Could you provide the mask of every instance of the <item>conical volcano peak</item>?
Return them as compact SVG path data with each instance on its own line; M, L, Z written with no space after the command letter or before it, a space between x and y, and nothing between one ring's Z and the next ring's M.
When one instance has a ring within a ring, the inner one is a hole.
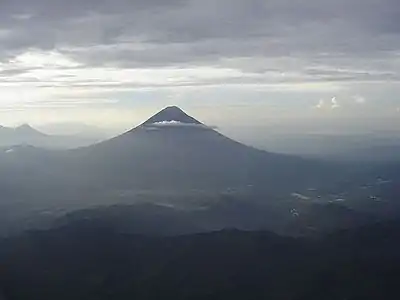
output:
M202 123L185 113L183 110L176 106L168 106L150 118L141 125L148 125L160 123L177 122L175 123L193 124L202 125Z

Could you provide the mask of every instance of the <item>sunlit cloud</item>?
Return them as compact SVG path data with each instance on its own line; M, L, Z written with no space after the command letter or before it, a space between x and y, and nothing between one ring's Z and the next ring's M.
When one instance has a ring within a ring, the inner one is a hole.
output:
M336 97L333 97L331 100L331 104L330 108L333 109L335 109L340 108L340 104L338 102Z
M320 99L316 105L315 104L314 108L319 109L324 109L331 110L336 109L341 107L336 97L332 97L329 102L323 99Z
M366 102L366 98L362 96L358 95L354 96L353 98L355 102L355 103L360 104L365 104Z
M325 107L325 101L324 99L320 99L318 103L314 106L314 108L321 109Z

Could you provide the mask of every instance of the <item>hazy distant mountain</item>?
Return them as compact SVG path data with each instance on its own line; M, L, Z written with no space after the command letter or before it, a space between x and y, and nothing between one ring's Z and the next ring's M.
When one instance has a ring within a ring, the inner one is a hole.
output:
M35 129L29 125L28 124L24 124L15 128L0 126L0 143L4 143L10 141L14 141L17 143L25 142L33 139L40 138L45 138L47 135Z
M66 136L76 136L98 140L104 140L112 136L111 130L109 130L92 125L84 124L86 123L72 122L58 122L56 123L47 123L37 127L38 129L50 135L54 135L59 136L59 135ZM113 134L116 130L112 130Z
M400 161L400 136L398 132L393 132L377 133L373 132L369 133L354 133L350 134L346 132L333 134L296 132L289 133L269 130L265 135L259 132L251 139L249 138L245 139L263 149L267 149L281 153L285 153L302 156L327 160L344 161L355 161L368 163L373 162Z
M52 137L35 129L28 124L24 124L15 128L9 127L0 126L0 147L9 147L18 145L22 145L41 146L46 144Z
M46 134L38 130L27 124L24 124L15 128L9 127L0 126L0 147L12 147L22 145L28 145L36 147L48 148L55 149L68 149L80 147L89 145L99 141L99 138L92 138L75 135L52 135Z

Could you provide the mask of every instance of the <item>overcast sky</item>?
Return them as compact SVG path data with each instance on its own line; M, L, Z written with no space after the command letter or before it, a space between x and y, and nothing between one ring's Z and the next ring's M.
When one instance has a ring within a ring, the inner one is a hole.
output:
M341 124L392 127L400 124L400 0L153 0L0 0L0 124L71 122L83 122L102 126L125 127L136 124L166 105L178 105L203 121L222 126L277 124Z

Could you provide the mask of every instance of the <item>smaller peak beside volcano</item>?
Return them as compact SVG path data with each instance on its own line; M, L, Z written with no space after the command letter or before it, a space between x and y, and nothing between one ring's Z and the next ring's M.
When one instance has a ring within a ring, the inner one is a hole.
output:
M45 134L37 130L30 125L28 124L22 124L14 129L16 133L27 135L45 136Z
M188 124L203 125L203 124L194 118L190 116L186 113L180 108L176 106L169 106L154 115L141 125L146 126L156 124L172 122Z
M16 127L15 129L18 130L28 131L28 130L30 131L35 130L32 126L26 123L25 123L21 125Z

